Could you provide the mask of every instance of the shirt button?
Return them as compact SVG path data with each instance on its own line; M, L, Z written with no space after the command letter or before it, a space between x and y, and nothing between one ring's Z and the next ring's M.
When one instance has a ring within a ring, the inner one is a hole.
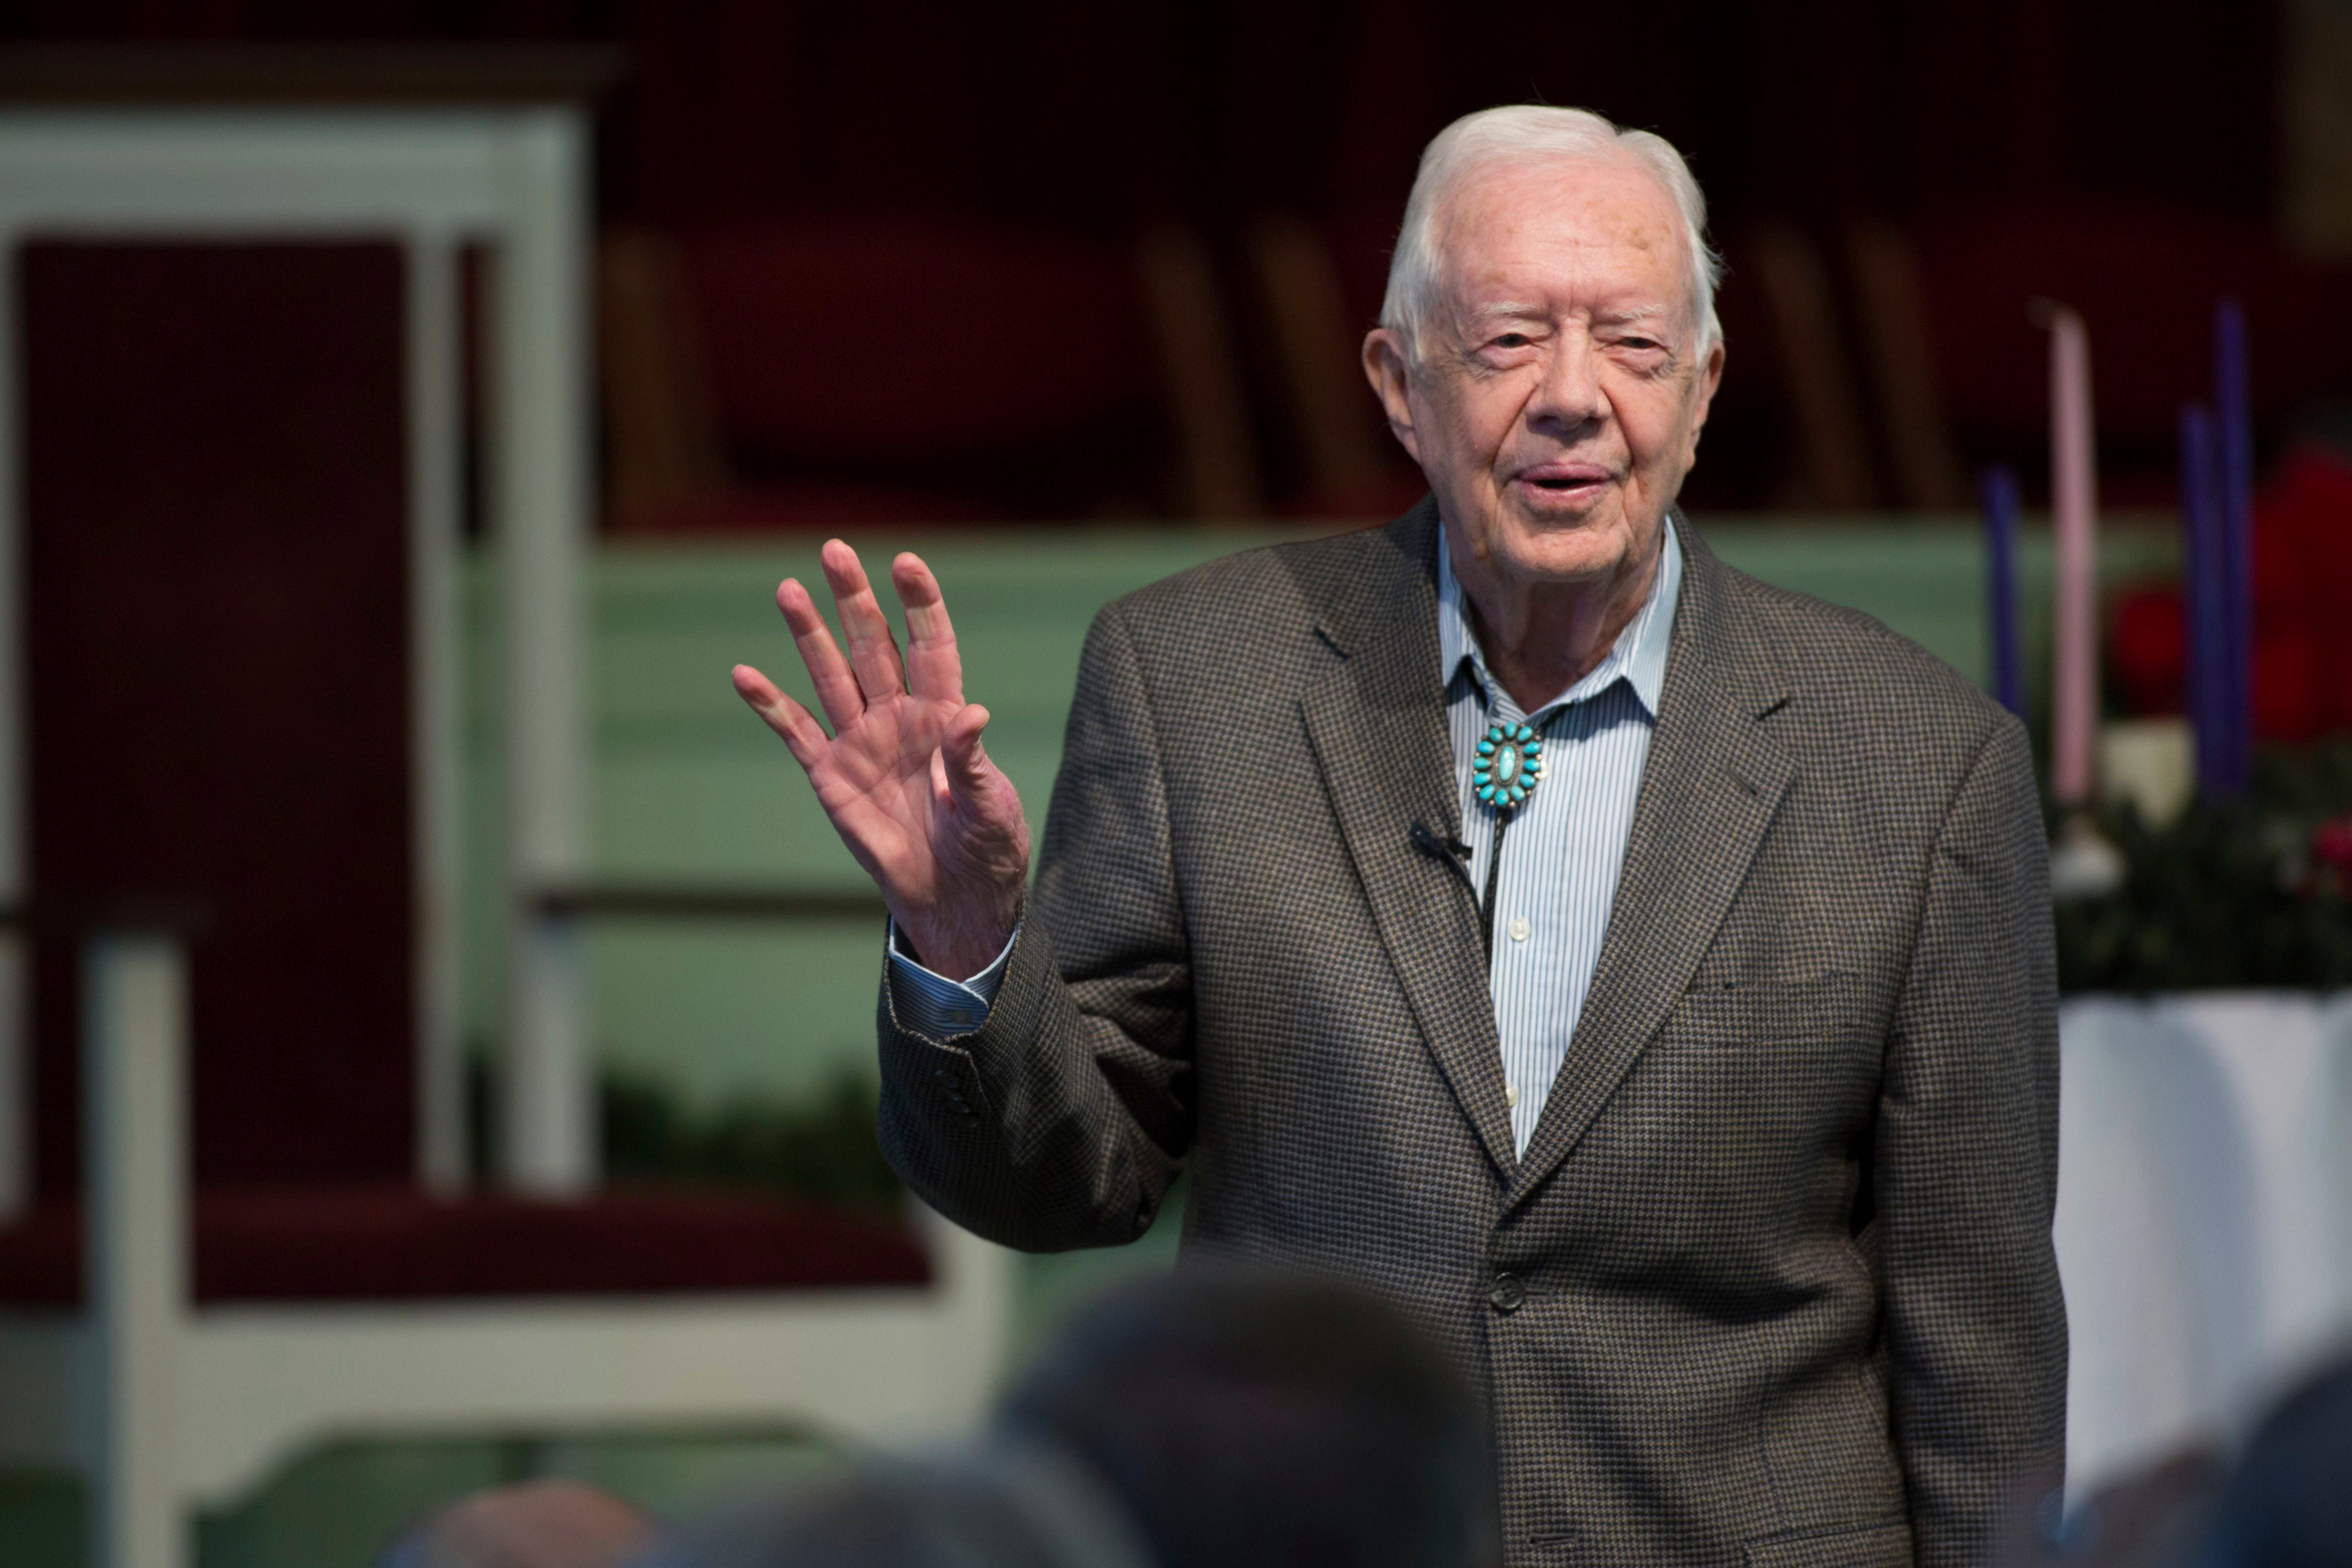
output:
M1525 942L1532 931L1530 922L1526 917L1515 917L1509 923L1507 933L1513 942Z
M1518 1091L1515 1086L1507 1084L1505 1093L1507 1105L1515 1109L1519 1098Z

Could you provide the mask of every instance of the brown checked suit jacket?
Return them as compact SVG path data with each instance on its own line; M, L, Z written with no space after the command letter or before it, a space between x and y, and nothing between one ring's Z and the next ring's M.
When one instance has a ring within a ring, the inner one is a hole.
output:
M1858 1564L1978 1562L2008 1488L2062 1448L2067 1337L2050 1230L2056 1170L2056 991L2042 825L2022 728L1947 667L1868 617L1767 586L1725 566L1677 514L1686 563L1661 701L1610 927L1570 1047L1524 1158L1515 1157L1475 897L1437 846L1460 826L1437 656L1433 503L1381 529L1222 559L1111 604L1090 631L1029 910L983 1027L947 1040L901 1031L883 987L881 1138L914 1191L972 1231L1027 1250L1123 1244L1146 1229L1177 1174L1189 1172L1185 1251L1333 1268L1395 1296L1448 1346L1490 1402L1504 1539L1510 1563Z

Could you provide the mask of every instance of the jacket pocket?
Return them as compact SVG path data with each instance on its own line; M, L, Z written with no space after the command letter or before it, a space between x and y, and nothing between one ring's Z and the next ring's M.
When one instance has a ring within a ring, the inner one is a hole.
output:
M1908 1522L1899 1521L1860 1529L1827 1533L1777 1537L1748 1542L1744 1549L1748 1568L1908 1568L1913 1562L1912 1532Z
M1835 972L1797 981L1753 981L1709 985L1696 982L1676 1002L1664 1021L1667 1032L1724 1041L1787 1037L1861 1037L1870 1033L1865 1022L1874 1000L1865 983L1857 976Z

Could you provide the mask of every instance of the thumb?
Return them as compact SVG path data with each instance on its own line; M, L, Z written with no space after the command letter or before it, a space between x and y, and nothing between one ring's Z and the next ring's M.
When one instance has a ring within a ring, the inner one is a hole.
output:
M994 771L982 745L982 733L992 717L982 705L970 704L959 710L950 721L941 740L941 754L950 788L961 805L976 806Z

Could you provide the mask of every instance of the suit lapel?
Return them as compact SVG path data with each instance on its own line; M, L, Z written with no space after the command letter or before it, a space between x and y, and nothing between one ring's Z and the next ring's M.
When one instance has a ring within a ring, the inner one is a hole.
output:
M1342 658L1301 695L1301 710L1332 805L1379 929L1421 1026L1455 1096L1506 1183L1515 1164L1495 1023L1474 901L1462 873L1414 842L1417 823L1433 842L1450 842L1459 835L1459 805L1437 658L1434 550L1437 537L1434 503L1428 501L1385 531L1398 548L1392 564L1337 587L1321 608L1318 629Z
M1663 689L1620 881L1593 978L1568 1052L1508 1196L1513 1205L1525 1199L1580 1142L1687 984L1743 881L1795 772L1758 722L1789 696L1765 647L1733 648L1726 622L1725 570L1687 525L1679 525L1686 563Z

